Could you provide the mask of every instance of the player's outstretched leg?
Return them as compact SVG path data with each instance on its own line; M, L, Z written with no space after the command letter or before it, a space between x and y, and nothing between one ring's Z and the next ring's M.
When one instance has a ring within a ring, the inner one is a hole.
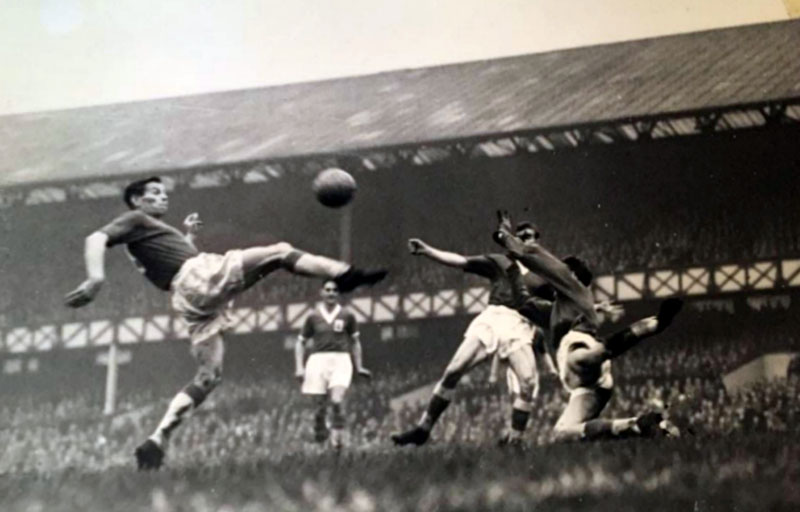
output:
M222 364L224 352L224 345L221 335L217 334L192 345L192 353L199 365L198 371L193 381L177 394L171 401L164 416L151 436L134 451L139 470L151 470L158 469L162 466L166 448L170 435L183 421L188 413L200 406L221 380Z
M603 419L598 417L611 397L612 389L597 388L592 390L586 389L571 394L568 404L554 428L557 439L563 441L618 439L633 437L677 436L675 427L664 418L660 411L651 411L634 417Z
M565 441L593 440L619 438L631 436L651 435L662 419L658 413L647 414L639 417L608 419L599 419L598 417L612 396L612 388L601 388L589 389L585 388L571 393L569 401L554 429L557 440Z
M633 323L629 327L617 332L606 338L604 344L608 353L607 358L609 359L617 357L635 346L644 339L662 332L670 325L682 308L683 304L683 300L676 298L671 298L662 302L657 315L645 318Z
M242 264L244 272L245 288L249 288L259 280L268 274L280 268L285 269L295 274L300 275L333 279L336 283L340 293L346 293L360 286L372 286L385 278L387 271L383 269L367 270L356 268L346 263L322 256L312 254L296 249L287 243L282 242L268 246L248 248L242 251Z
M457 385L463 375L480 363L486 360L489 356L480 340L476 338L468 337L461 344L446 369L442 378L437 384L431 397L425 412L416 426L405 432L393 434L391 438L396 445L401 446L412 444L418 446L426 443L430 436L430 432L442 414L446 410L452 399Z

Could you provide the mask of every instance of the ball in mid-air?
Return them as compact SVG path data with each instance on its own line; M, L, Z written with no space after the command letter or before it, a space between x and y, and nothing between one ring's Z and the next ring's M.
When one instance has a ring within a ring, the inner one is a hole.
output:
M317 175L312 184L312 189L320 203L327 207L338 208L347 204L353 199L357 186L354 178L347 172L341 169L335 168L330 168L322 171Z

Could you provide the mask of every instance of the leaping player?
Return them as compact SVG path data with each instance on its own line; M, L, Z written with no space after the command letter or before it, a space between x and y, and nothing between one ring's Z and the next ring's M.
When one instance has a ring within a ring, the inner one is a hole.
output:
M532 407L532 401L538 386L538 377L536 365L531 347L535 326L516 310L518 296L512 289L512 275L518 275L517 279L529 290L534 290L546 284L544 280L530 272L521 275L522 270L518 264L506 255L498 253L475 256L467 256L435 248L419 239L413 238L409 240L409 250L413 255L425 257L443 265L455 268L487 278L490 282L489 305L469 324L462 341L446 368L442 377L436 385L425 412L416 426L405 432L392 435L391 439L398 445L422 445L429 439L430 433L439 418L449 405L453 397L457 384L464 375L497 353L499 359L507 363L517 377L518 389L512 405L511 426L507 440L509 444L519 444L526 429ZM516 234L538 238L538 232L532 224L523 222L516 225Z
M606 338L598 337L599 318L593 304L593 298L589 287L593 278L592 273L580 259L574 257L561 261L540 245L536 239L523 233L515 233L507 213L499 213L500 221L496 239L508 251L509 255L546 280L557 292L551 308L547 346L555 361L561 382L570 395L569 402L555 426L556 437L563 440L592 439L614 437L650 435L659 432L675 436L675 427L658 412L645 413L637 417L617 419L598 419L600 414L611 398L614 384L611 372L611 360L621 355L644 339L659 333L669 326L682 307L682 299L668 299L662 302L658 315L645 318ZM542 301L534 300L537 313L542 310ZM519 284L513 290L526 294L525 287Z
M344 408L344 399L352 379L354 366L358 375L365 378L370 378L372 373L363 366L360 338L357 321L353 313L339 303L339 290L335 280L326 280L320 292L322 301L307 318L295 346L296 377L302 380L302 393L312 397L315 403L314 426L314 437L316 442L323 443L330 437L331 444L336 450L343 446L345 425ZM328 401L330 401L332 412L330 432L326 420ZM306 344L312 342L311 354L305 362Z
M271 245L228 251L223 255L199 252L192 241L175 228L161 220L168 210L168 193L160 178L153 177L130 183L125 189L123 198L129 210L88 236L85 243L86 280L65 296L65 304L75 308L85 306L96 298L105 280L104 256L107 248L120 244L126 244L128 251L141 265L145 277L161 290L171 293L171 306L187 323L191 344L191 352L198 364L198 370L193 380L172 399L163 418L151 436L135 450L135 454L139 468L145 470L160 468L169 436L190 411L198 407L219 383L221 379L224 347L222 334L229 326L225 310L228 302L269 274L281 268L298 275L323 277L334 280L342 292L381 281L387 275L385 270L367 271L355 268L343 262L303 252L284 242Z

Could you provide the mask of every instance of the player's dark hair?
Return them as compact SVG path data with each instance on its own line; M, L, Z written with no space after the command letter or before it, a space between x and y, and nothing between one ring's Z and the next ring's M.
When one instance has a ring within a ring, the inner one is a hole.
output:
M561 260L567 265L570 270L584 286L590 286L593 280L593 274L584 261L575 256L569 256Z
M155 176L149 178L132 182L127 185L124 190L123 197L125 204L131 209L135 209L135 206L131 200L135 197L140 197L145 194L146 185L150 183L163 183L160 177Z
M529 221L521 221L516 224L515 230L516 234L525 229L532 229L535 233L534 237L537 241L541 235L539 230L537 226L533 223Z

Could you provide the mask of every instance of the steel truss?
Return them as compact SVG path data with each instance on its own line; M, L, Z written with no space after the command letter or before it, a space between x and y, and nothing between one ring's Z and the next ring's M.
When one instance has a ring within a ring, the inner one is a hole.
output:
M267 160L257 160L184 169L155 169L145 174L163 174L170 188L182 187L195 188L221 187L239 183L251 184L265 182L293 173L312 173L327 167L337 166L349 169L374 171L404 165L422 166L452 160L507 157L519 154L545 152L585 146L640 142L659 139L758 129L788 125L800 126L800 97L689 111L666 113L630 118L502 133L487 134L466 138L366 149L334 154L315 154ZM0 208L18 205L33 205L119 196L132 176L99 178L75 182L16 186L0 190Z

